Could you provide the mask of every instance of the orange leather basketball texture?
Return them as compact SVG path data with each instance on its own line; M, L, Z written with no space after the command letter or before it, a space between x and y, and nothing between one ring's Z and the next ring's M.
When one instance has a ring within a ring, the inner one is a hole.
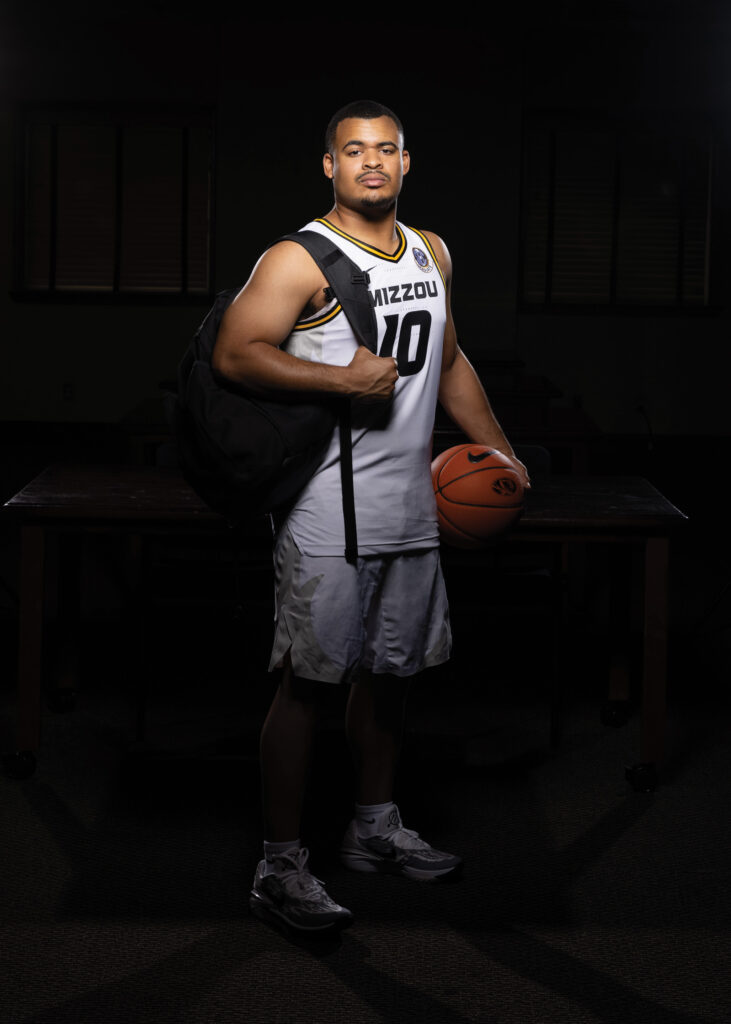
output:
M441 540L459 548L480 548L509 528L520 516L524 507L524 492L520 477L508 458L501 453L482 445L466 444L450 448L435 458L432 464L432 477L436 499Z

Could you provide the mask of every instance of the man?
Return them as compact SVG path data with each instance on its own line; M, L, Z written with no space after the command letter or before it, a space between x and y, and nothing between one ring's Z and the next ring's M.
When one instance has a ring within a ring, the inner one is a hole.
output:
M456 874L461 858L435 849L403 825L392 794L409 677L449 657L451 639L445 592L439 564L435 502L430 478L431 436L437 399L473 442L492 446L510 456L528 484L527 477L498 425L476 374L458 347L450 308L451 260L440 237L396 222L396 202L410 163L399 118L380 104L361 100L337 111L328 126L323 168L333 184L334 205L328 214L306 226L327 236L367 273L379 329L379 355L360 346L318 267L298 243L284 241L266 252L222 321L213 359L216 370L253 388L349 396L352 401L353 468L359 555L357 566L345 561L337 432L322 463L277 534L275 548L276 626L271 668L282 667L281 680L262 731L261 756L265 841L251 896L251 910L303 930L332 929L350 923L353 914L333 901L307 867L308 854L298 839L306 776L322 684L346 681L351 685L345 722L358 776L356 815L345 836L341 856L347 866L358 871L386 871L425 881Z

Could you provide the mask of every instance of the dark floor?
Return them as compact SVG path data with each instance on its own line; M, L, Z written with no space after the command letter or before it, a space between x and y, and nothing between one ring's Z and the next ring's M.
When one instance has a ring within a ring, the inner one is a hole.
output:
M6 1024L274 1022L591 1022L680 1024L729 1021L731 755L728 698L709 677L688 682L688 653L677 649L669 721L670 754L663 784L652 794L635 794L624 780L624 766L638 756L637 715L621 730L599 722L605 675L605 639L586 625L566 641L564 739L557 753L548 752L548 713L539 622L526 633L495 618L478 631L466 611L454 625L462 649L450 668L428 674L414 690L398 797L405 820L436 844L463 853L467 869L461 883L439 886L348 873L336 860L337 844L351 811L352 779L339 721L343 694L333 690L314 765L304 832L314 868L336 898L354 911L357 923L336 943L296 944L249 916L246 897L260 847L256 737L272 685L260 671L246 680L233 666L239 649L259 659L269 640L266 628L247 634L236 619L217 616L216 625L192 631L182 612L160 614L151 651L146 740L135 741L136 705L125 672L124 633L115 623L87 623L77 710L66 714L45 713L43 745L36 776L23 782L0 779L3 835L0 1018ZM9 682L2 690L5 738L14 696Z

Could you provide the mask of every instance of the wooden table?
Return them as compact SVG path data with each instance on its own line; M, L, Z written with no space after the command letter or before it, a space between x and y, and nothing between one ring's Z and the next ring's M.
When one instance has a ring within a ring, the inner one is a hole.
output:
M56 466L49 467L4 505L4 514L17 518L22 534L17 714L14 751L5 758L6 770L17 777L33 774L36 754L40 746L41 704L41 663L45 577L44 557L48 532L62 532L76 537L88 531L110 531L132 536L210 531L226 536L228 529L223 520L204 505L176 471L136 466ZM640 761L627 772L630 781L637 789L653 789L664 754L668 616L668 563L670 535L687 518L645 479L553 476L535 482L526 512L511 534L516 540L559 544L598 543L642 546L644 553L644 645ZM267 518L252 522L247 532L248 542L268 554L270 535Z

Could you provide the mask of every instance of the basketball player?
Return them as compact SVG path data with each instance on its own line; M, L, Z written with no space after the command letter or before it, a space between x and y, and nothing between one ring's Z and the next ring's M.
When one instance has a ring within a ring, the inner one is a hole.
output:
M450 309L451 261L445 244L435 235L396 222L396 202L410 163L399 118L380 104L362 100L335 113L327 129L324 174L333 182L334 204L328 215L305 225L332 240L368 275L379 329L379 354L360 346L318 266L298 243L281 242L262 255L248 282L225 315L214 353L214 367L253 389L344 395L352 400L353 467L359 554L357 566L345 561L337 430L321 465L278 531L275 544L276 623L271 668L282 667L281 679L261 735L261 765L265 830L264 857L257 868L250 903L255 914L276 917L303 931L339 928L353 920L350 911L334 902L308 868L308 853L299 840L305 783L321 691L326 684L349 683L346 729L358 776L356 813L343 841L341 857L347 867L364 872L387 871L423 881L457 873L461 858L435 849L403 824L392 793L403 725L407 684L412 675L449 658L451 638L446 597L439 562L436 510L430 475L431 437L437 400L471 440L508 454L527 486L527 475L497 423L476 374L458 346Z

